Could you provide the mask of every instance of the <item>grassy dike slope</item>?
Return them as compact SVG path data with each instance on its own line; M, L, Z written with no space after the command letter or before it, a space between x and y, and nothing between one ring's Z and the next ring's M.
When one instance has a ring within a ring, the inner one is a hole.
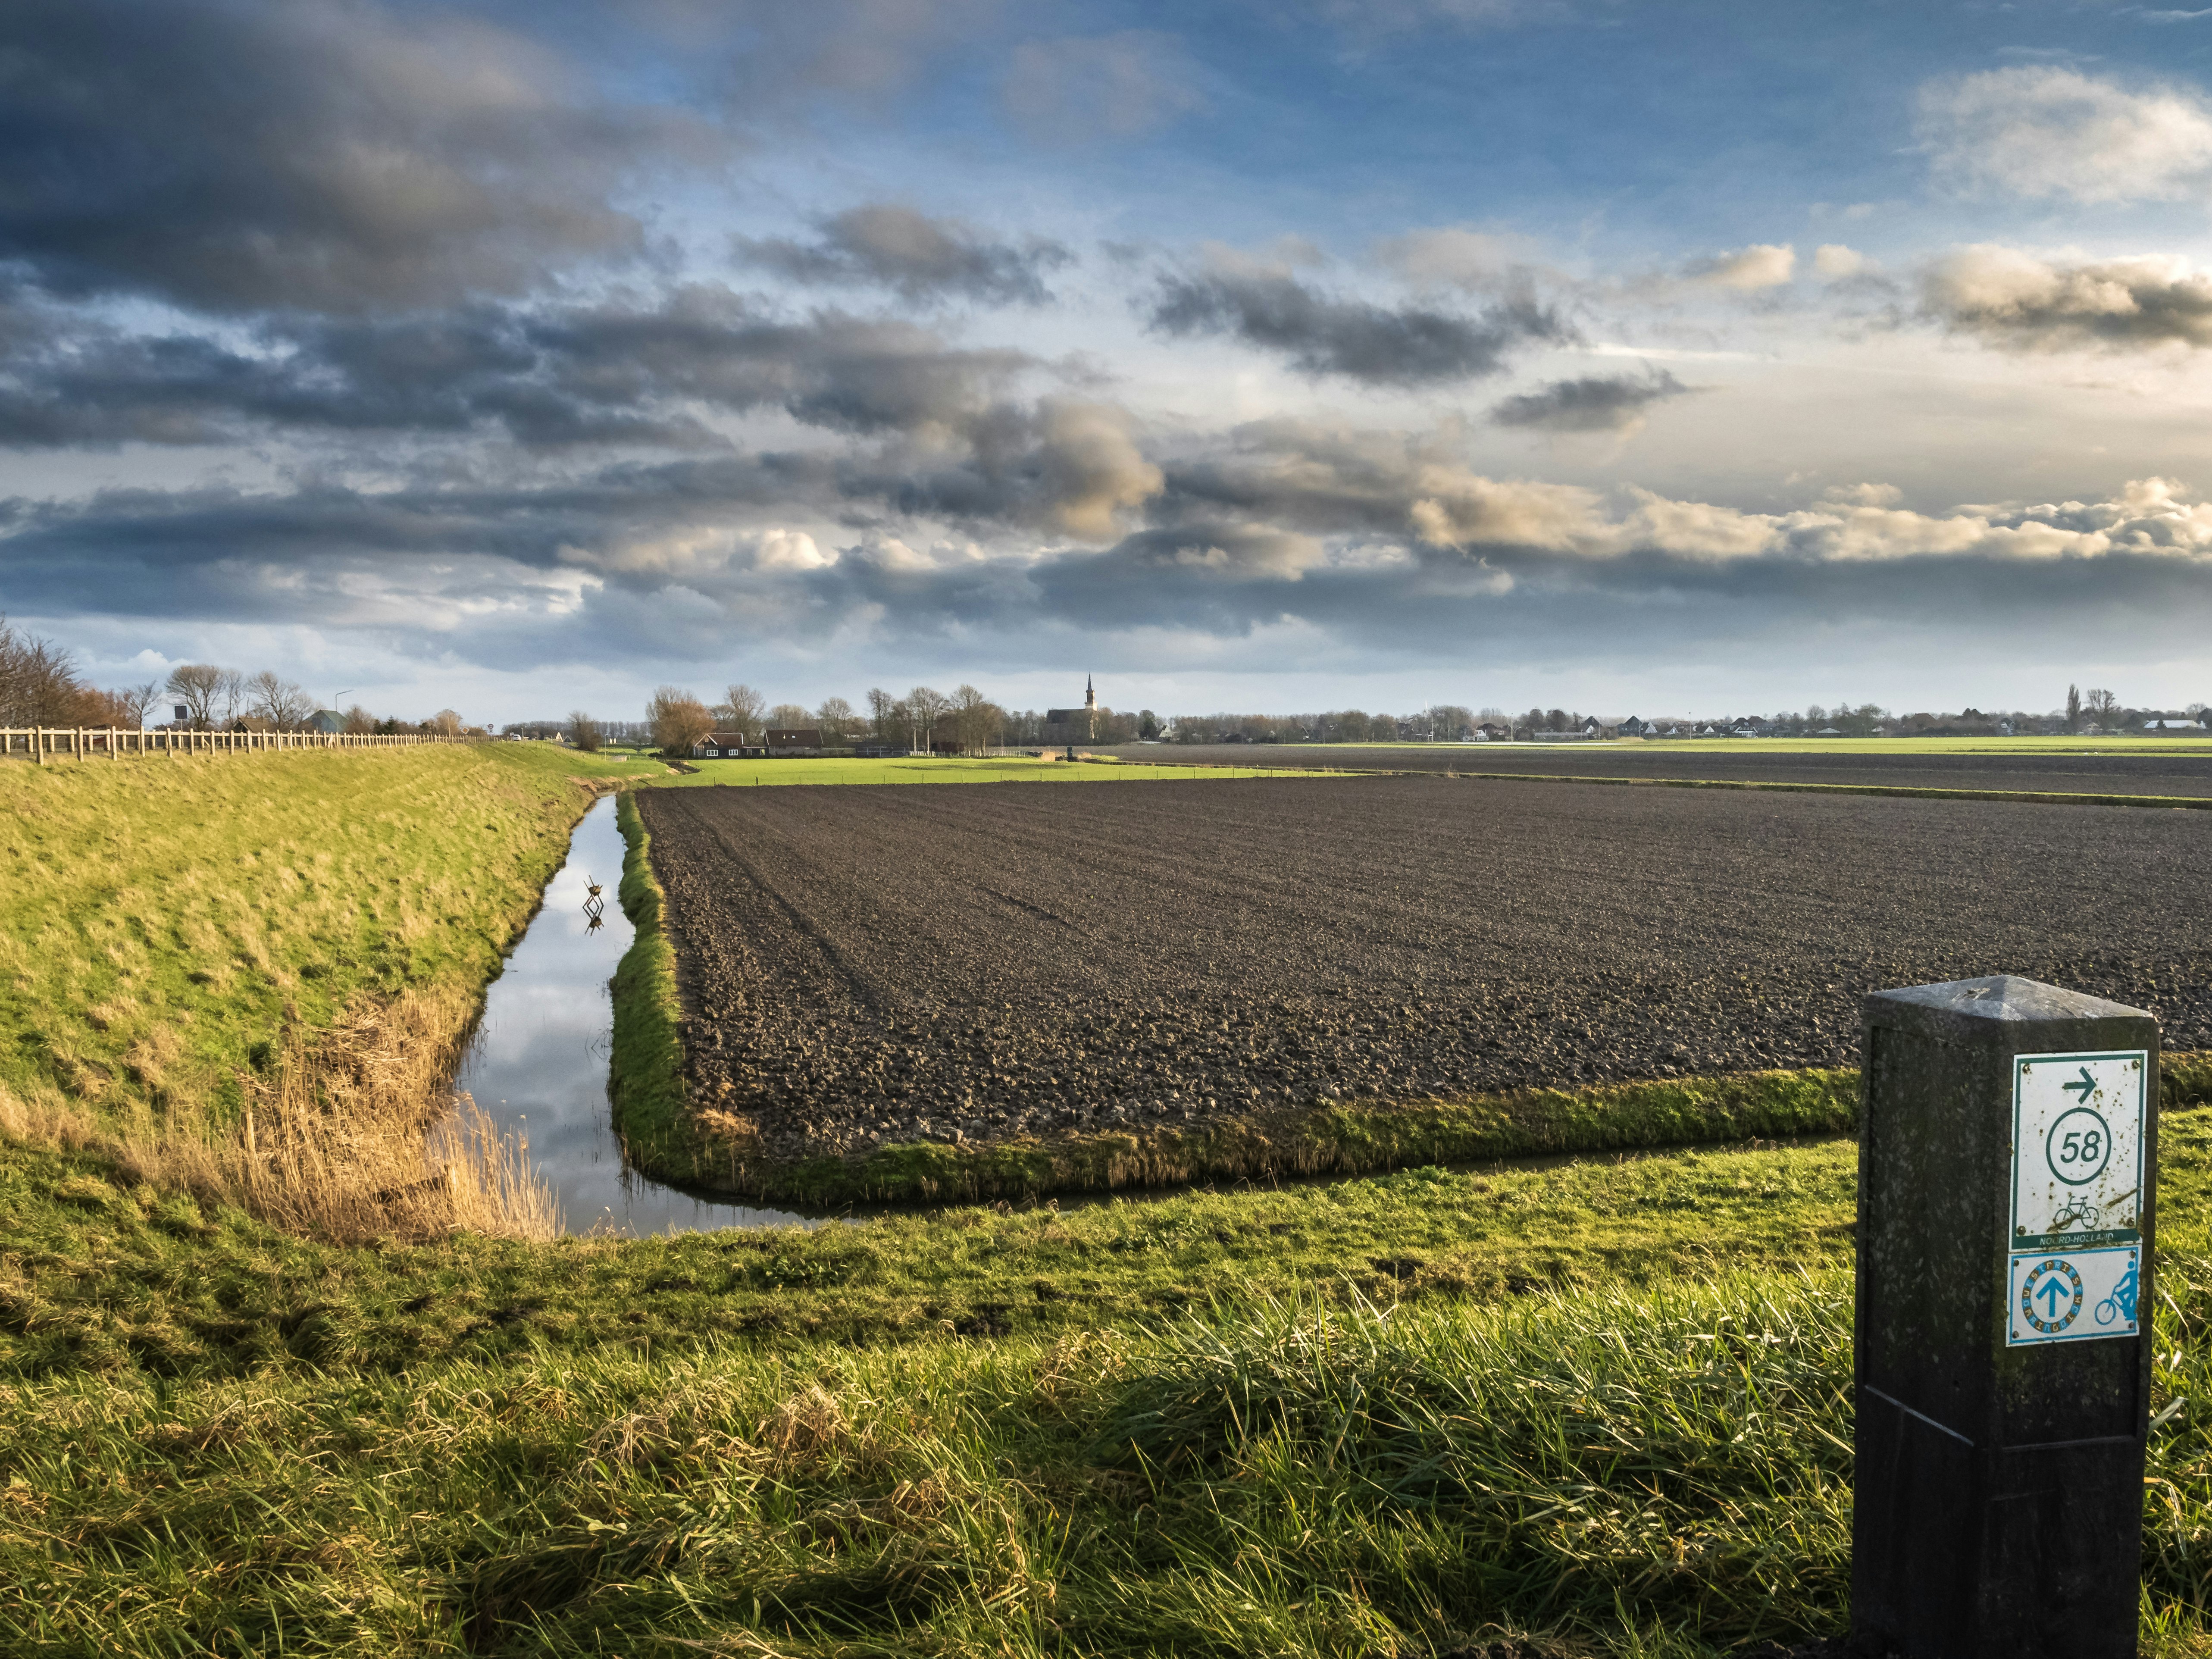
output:
M122 1192L62 1153L17 1160L0 1195L17 1232L0 1273L0 1650L24 1655L104 1652L728 1655L1443 1655L1510 1635L1542 1638L1510 1654L1691 1656L1840 1630L1846 1616L1850 1501L1850 1232L1854 1148L1834 1142L1462 1173L1432 1170L1291 1189L1004 1214L977 1209L819 1230L528 1244L463 1237L409 1250L319 1248L148 1191ZM2212 1394L2212 1112L2166 1119L2153 1408ZM2145 1652L2203 1653L2212 1540L2212 1416L2184 1405L2154 1436L2146 1500Z
M24 1098L88 1111L111 1127L148 1120L220 1123L239 1109L238 1074L269 1066L289 1022L324 1030L345 1011L406 992L448 1000L465 1024L560 859L590 784L660 769L648 763L601 761L543 744L488 744L398 750L160 757L44 767L0 765L0 885L10 896L0 927L0 1084Z

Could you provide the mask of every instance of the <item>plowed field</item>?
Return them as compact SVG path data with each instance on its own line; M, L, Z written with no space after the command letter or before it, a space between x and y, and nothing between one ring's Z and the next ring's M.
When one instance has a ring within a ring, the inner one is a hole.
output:
M855 1149L921 1133L968 1138L1196 1119L1331 1097L1371 1100L1789 1066L1856 1064L1857 998L1868 989L1999 972L2020 973L2155 1009L2172 1047L2212 1047L2212 839L2197 811L1492 782L1412 777L911 789L647 790L639 798L671 909L695 1088L756 1120L779 1152Z

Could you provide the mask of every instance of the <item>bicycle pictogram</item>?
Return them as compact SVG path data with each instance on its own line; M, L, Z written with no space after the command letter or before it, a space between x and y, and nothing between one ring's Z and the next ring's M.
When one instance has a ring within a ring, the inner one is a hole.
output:
M2110 1295L2096 1304L2094 1313L2097 1324L2105 1325L2123 1316L2132 1325L2137 1319L2138 1267L2136 1259L2131 1256L2128 1268Z
M2139 1188L2131 1188L2127 1192L2101 1201L2094 1201L2087 1194L2075 1196L2052 1214L2048 1224L2048 1231L2057 1233L2093 1231L2106 1224L2106 1214L2135 1196Z
M2089 1230L2100 1216L2102 1206L2094 1204L2086 1197L2080 1197L2071 1200L2053 1214L2049 1224L2051 1231L2056 1233Z

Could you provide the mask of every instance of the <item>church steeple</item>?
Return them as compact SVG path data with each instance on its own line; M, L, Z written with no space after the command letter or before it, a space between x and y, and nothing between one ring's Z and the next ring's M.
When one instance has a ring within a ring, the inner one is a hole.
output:
M1086 674L1086 692L1085 704L1085 710L1095 710L1097 706L1095 687L1090 676Z

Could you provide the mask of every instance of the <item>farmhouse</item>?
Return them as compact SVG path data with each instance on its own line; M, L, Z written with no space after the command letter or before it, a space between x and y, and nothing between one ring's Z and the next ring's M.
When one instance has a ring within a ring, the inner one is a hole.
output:
M773 729L765 732L763 750L768 757L819 757L823 748L822 734L818 728Z
M757 756L763 752L760 744L750 740L741 732L716 731L710 732L696 743L692 752L694 758L708 757L724 758Z

